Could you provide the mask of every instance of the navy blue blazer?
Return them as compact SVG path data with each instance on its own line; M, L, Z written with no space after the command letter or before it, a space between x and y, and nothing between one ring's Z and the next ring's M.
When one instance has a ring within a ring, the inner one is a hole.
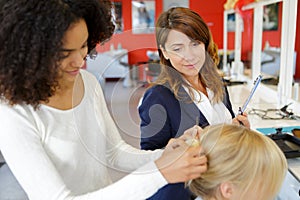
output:
M193 102L188 94L181 86L179 90L180 96L184 96L184 101L178 101L175 97L173 93L168 87L168 85L157 85L150 88L146 91L142 100L142 104L138 108L141 121L141 140L140 144L142 149L149 150L161 149L165 147L170 139L178 137L182 135L186 129L193 127L196 123L196 119L199 119L199 126L203 128L209 125L208 121L203 114ZM155 194L148 199L155 200L163 200L168 199L177 200L190 200L191 196L189 190L184 187L184 183L179 183L175 184L169 184L162 188ZM226 87L224 85L224 97L223 102L232 115L232 119L235 116L233 112L231 103L229 99L229 95Z

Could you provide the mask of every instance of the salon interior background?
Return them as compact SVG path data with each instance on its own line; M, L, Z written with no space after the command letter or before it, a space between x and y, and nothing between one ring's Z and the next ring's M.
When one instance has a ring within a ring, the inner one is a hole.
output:
M116 48L119 43L124 48L128 50L128 56L129 64L133 64L142 61L146 61L148 58L146 54L146 50L152 50L156 49L155 37L154 34L133 34L131 30L132 24L132 5L131 0L115 0L112 2L121 2L122 6L122 15L124 28L123 33L115 34L111 40L103 46L98 46L97 49L98 52L108 51L113 43ZM209 25L213 35L213 37L220 50L223 48L223 15L225 0L210 0L210 3L206 3L202 0L189 0L189 7L200 14ZM242 61L249 61L249 54L252 50L252 40L253 32L253 15L244 21L244 30L242 34ZM282 3L279 3L278 14L278 30L264 31L263 36L263 46L267 40L272 47L280 47L281 29L282 7ZM297 54L295 79L300 79L300 14L298 12L297 17L295 50ZM163 10L163 0L155 0L155 20ZM228 32L228 49L234 49L234 32ZM298 11L300 10L300 5L298 2Z

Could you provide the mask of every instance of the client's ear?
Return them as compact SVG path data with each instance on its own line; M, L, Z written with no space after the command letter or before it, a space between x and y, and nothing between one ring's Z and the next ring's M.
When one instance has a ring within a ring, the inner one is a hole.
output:
M225 198L228 199L232 197L233 195L234 187L233 189L233 184L229 182L223 182L225 183L221 183L220 186L221 195Z

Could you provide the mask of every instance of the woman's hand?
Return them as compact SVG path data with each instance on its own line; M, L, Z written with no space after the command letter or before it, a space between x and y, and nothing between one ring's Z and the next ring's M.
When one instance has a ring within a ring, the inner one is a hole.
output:
M186 130L183 135L179 137L181 139L185 141L188 145L193 146L198 146L199 144L199 142L200 136L203 130L200 126L196 125L194 126L193 127Z
M186 138L183 135L182 138L171 139L165 149L161 157L155 161L156 164L161 173L167 181L168 183L172 183L183 182L200 177L202 173L207 170L207 159L205 155L200 156L201 151L201 147L199 145L193 146L189 146L183 138Z
M181 139L185 141L186 141L189 145L191 141L199 141L200 137L201 134L203 130L200 126L196 125L186 130L183 135L179 137Z
M232 120L232 124L241 125L242 125L250 129L250 123L247 116L247 113L244 112L242 115L238 115L234 118Z

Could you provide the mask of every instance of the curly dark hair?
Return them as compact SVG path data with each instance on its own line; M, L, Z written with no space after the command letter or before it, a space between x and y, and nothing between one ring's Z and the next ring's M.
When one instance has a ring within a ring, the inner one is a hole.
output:
M114 26L111 15L111 2L106 0L8 0L10 1L0 0L0 42L1 46L0 51L0 100L6 100L10 105L21 104L27 104L36 107L43 101L47 102L49 98L55 93L55 89L58 85L57 81L58 77L59 64L62 58L61 50L62 48L62 39L71 24L75 23L81 19L85 20L89 32L88 43L88 54L92 55L97 44L107 41L112 35L114 31Z

